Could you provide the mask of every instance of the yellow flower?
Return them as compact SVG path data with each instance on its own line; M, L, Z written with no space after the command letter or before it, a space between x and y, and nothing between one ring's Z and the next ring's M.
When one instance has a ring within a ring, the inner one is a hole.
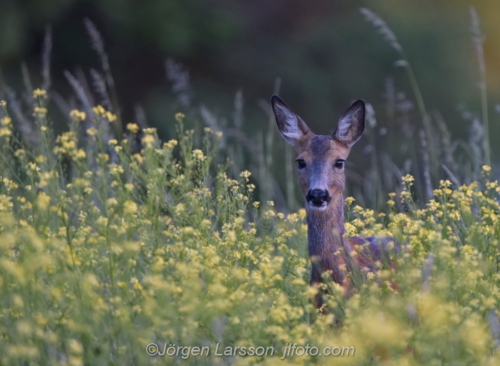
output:
M124 170L122 166L120 165L114 164L110 164L109 169L110 167L110 173L113 175L119 175L124 173Z
M345 227L349 236L353 236L357 234L357 230L355 226L350 223L345 223Z
M82 159L86 158L86 152L82 149L80 149L75 152L74 157L77 159Z
M104 116L106 112L106 110L101 105L97 105L97 106L92 108L92 111L98 116Z
M246 170L240 173L240 177L245 178L243 179L247 179L251 176L251 172L250 172Z
M174 208L174 212L177 214L180 214L184 212L185 208L185 205L181 203L180 203Z
M38 171L36 172L40 171L40 168L35 164L37 163L29 162L27 165L27 167L28 169L34 171Z
M155 141L154 135L148 134L147 135L146 134L142 140L143 144L148 146L148 147L152 146L152 145Z
M36 98L40 97L42 98L46 98L47 96L47 92L45 90L37 88L33 92L33 97Z
M75 109L70 112L70 116L75 122L79 122L85 120L86 118L86 113L82 111L79 111Z
M34 111L33 115L41 118L45 117L47 113L47 109L45 108L36 106L34 109Z
M193 157L195 160L204 161L206 158L201 150L197 149L193 150Z
M6 116L0 119L0 123L4 126L8 126L10 125L12 120L11 119L9 116Z
M107 201L108 206L116 206L118 203L118 201L114 198L109 198Z
M37 202L38 200L38 206L41 210L45 210L49 206L51 199L51 197L42 192L38 195L38 197Z
M137 204L135 202L128 200L124 203L124 212L127 214L133 214L137 212L138 208Z
M414 180L414 177L412 175L408 174L406 175L402 178L403 182L404 182L409 185L411 185Z
M98 132L96 128L92 127L88 129L87 130L87 134L90 136L96 136Z
M12 130L6 127L2 128L0 128L0 137L9 136L13 135L12 134Z
M115 121L117 120L117 116L109 111L105 113L105 116L106 118L110 123Z
M13 181L8 179L9 178L3 178L3 181L8 190L18 189L18 185L14 182Z
M142 290L143 288L143 287L140 283L137 278L133 277L134 278L131 278L130 282L133 286L134 288L138 290Z
M178 144L177 140L173 139L171 140L167 141L169 142L164 143L163 147L167 149L172 149Z
M128 123L126 127L128 131L132 132L133 134L137 134L140 130L140 126L135 123Z
M144 159L142 155L137 153L133 155L133 158L138 162L136 163L142 164L144 161Z

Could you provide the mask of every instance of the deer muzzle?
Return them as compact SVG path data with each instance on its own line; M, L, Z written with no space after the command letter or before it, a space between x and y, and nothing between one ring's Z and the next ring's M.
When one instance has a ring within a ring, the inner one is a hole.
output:
M321 210L325 209L329 202L330 202L331 198L327 190L319 189L313 189L308 191L306 198L308 204L310 208L315 209Z

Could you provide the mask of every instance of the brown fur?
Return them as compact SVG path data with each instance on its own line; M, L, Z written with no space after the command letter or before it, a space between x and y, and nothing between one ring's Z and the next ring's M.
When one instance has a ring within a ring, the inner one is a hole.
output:
M311 285L323 283L322 274L327 271L330 273L332 280L345 288L346 297L350 295L353 285L352 277L354 273L366 273L374 270L374 262L381 259L384 254L374 238L363 239L358 237L347 238L344 222L344 201L343 194L345 187L345 178L344 167L339 168L334 165L339 160L346 160L349 154L351 146L360 138L364 128L364 118L365 110L363 101L357 101L342 115L335 133L331 135L315 135L301 118L293 113L289 107L278 97L273 96L272 103L278 126L285 140L295 147L299 159L303 160L304 167L298 169L299 185L306 199L306 207L308 230L308 244L312 267L311 280ZM318 208L307 201L308 192L315 189L327 192L328 196L325 207ZM321 293L315 301L319 308L322 304Z

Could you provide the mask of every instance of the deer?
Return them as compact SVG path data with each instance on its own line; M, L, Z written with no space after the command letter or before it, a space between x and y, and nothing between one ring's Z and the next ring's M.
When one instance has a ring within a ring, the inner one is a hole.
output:
M344 214L345 162L353 145L362 137L365 124L365 104L363 100L357 100L342 114L332 135L317 135L313 133L303 119L293 112L279 96L273 95L271 99L272 107L279 131L286 142L294 148L297 154L296 162L300 188L305 198L308 247L311 264L310 286L316 286L324 283L323 275L326 271L333 281L344 288L344 296L349 297L352 293L355 279L377 270L380 263L390 263L389 254L389 243L393 242L397 251L401 249L393 237L372 237L362 238L357 236L347 237ZM316 307L321 308L323 304L323 296L319 291L314 300Z

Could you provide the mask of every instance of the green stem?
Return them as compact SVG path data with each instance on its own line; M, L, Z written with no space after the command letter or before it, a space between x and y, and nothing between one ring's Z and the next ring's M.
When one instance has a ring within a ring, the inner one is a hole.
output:
M484 63L484 59L480 60L481 83L480 87L481 91L481 105L482 109L483 129L484 129L483 136L483 145L485 161L485 165L491 166L490 146L489 141L489 127L488 114L487 99L486 76L485 67Z
M424 130L428 140L428 146L430 158L432 178L436 184L439 174L437 164L438 158L436 153L432 130L430 122L423 98L414 73L412 68L410 64L404 51L402 49L399 51L401 56L404 60L406 64L406 68L411 87L415 96L418 108L422 119Z

